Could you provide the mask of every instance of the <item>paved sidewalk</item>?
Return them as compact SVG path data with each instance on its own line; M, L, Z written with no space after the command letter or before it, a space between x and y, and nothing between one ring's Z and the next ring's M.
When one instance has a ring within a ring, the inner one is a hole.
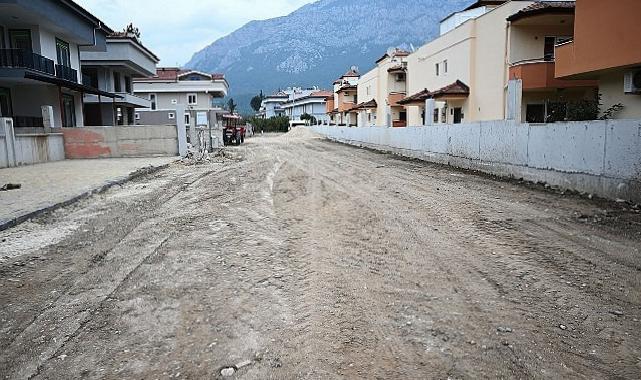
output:
M12 168L0 169L0 187L7 183L20 184L22 189L7 191L0 191L0 230L10 227L36 215L40 212L72 202L91 193L120 182L125 181L133 174L144 169L155 170L177 160L177 157L161 157L159 158L130 158L83 160L69 160Z

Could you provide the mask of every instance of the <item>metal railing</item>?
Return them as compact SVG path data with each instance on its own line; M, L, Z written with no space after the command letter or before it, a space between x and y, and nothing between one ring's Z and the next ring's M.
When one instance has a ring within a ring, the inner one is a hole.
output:
M47 74L55 76L54 61L43 56L23 49L0 49L0 67L23 68L27 68Z
M13 116L14 123L14 127L19 128L39 128L44 126L43 119L42 117L22 116Z
M56 64L55 67L56 73L56 77L60 79L62 79L76 83L78 82L78 75L76 70L70 67L58 64Z

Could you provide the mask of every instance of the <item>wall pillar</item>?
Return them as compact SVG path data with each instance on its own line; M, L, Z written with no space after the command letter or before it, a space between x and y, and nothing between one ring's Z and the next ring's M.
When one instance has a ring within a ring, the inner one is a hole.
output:
M184 114L185 116L185 107L181 105L176 107L176 117L178 144L178 149L180 157L186 157L187 153L187 139L185 119Z
M435 108L435 100L433 99L426 99L425 103L425 107L424 124L426 126L433 125L434 121L433 120L433 116Z
M4 140L7 166L9 167L13 167L17 166L16 154L15 147L15 136L14 132L13 119L9 118L0 118L0 135L4 136Z
M391 107L392 106L388 105L386 107L386 125L388 128L393 126L392 119L392 112Z
M518 123L522 123L522 80L518 79L513 79L508 82L506 105L506 120L513 120Z

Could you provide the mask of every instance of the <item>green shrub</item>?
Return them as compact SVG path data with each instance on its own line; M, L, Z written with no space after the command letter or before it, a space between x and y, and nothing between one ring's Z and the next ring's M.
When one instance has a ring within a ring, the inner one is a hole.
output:
M287 132L289 129L289 118L285 116L278 116L267 119L260 118L254 117L249 119L249 123L253 125L255 133L268 132Z

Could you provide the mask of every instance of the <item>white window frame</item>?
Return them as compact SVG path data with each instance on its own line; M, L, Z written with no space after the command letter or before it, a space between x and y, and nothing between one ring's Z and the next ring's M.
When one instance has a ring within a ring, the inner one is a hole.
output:
M135 113L134 115L134 119L136 120L140 120L140 113Z
M440 76L440 62L438 62L435 64L435 68L436 76Z
M151 103L150 105L150 109L152 110L156 110L157 108L157 94L155 93L150 93L148 96L149 99Z
M168 119L172 120L175 119L175 113L171 112L169 112L168 115Z
M187 94L187 101L188 105L197 105L198 103L198 97L196 93L189 93L191 94ZM191 97L193 96L195 101L193 102L191 102Z
M191 124L191 115L189 113L185 113L184 115L185 119L185 125L190 126Z
M443 63L443 73L446 74L447 74L448 70L448 60L444 60Z

